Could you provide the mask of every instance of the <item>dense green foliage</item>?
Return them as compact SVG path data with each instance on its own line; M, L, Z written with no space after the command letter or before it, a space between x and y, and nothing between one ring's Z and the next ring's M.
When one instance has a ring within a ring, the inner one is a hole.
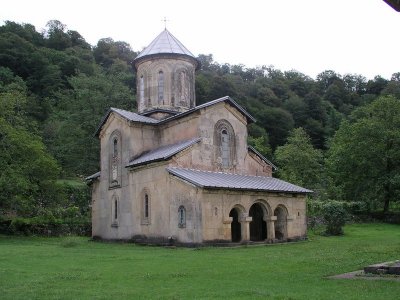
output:
M51 20L43 32L38 32L33 25L7 21L0 28L0 145L0 208L3 214L25 217L31 217L43 210L53 212L58 207L68 207L65 197L68 193L54 183L58 177L79 179L98 171L99 166L99 142L93 135L102 117L110 106L135 111L135 76L131 64L137 54L129 44L109 38L100 39L95 46L90 46L77 31L68 30L66 26L57 20ZM209 55L199 55L201 67L196 76L196 99L199 104L227 95L232 97L256 118L257 122L249 127L249 143L266 156L278 164L280 177L315 190L319 197L325 197L329 191L331 198L342 200L360 200L375 204L371 208L388 208L390 201L398 201L398 185L399 177L396 148L398 144L395 130L399 126L393 110L393 123L384 120L385 116L377 116L370 120L365 119L370 110L392 111L387 105L395 105L400 96L400 73L393 74L390 80L377 76L370 81L358 74L341 75L329 70L322 72L314 79L296 71L283 71L264 66L249 68L242 65L219 64ZM378 143L370 152L355 148L346 152L347 132L358 135L360 142L369 127L373 136L363 140L364 145L374 143L380 132L385 132L385 145ZM321 159L329 151L328 169ZM370 180L364 175L370 172L374 172ZM388 96L385 101L375 99L382 96ZM377 164L378 168L368 166L368 162ZM349 175L352 171L359 174Z
M321 190L323 158L321 150L315 149L312 145L311 140L303 128L300 127L293 130L290 134L285 145L278 147L275 152L276 163L281 166L278 172L281 177L284 178L290 182L301 186L305 186L316 191Z
M364 201L374 207L384 207L384 211L388 210L391 201L398 201L400 194L400 100L389 96L379 98L375 101L353 112L349 121L343 122L333 139L328 155L328 162L329 172L337 188L333 192L340 193L341 199L351 199Z
M346 211L343 206L343 204L337 201L328 201L322 205L322 215L324 219L326 226L326 234L331 235L339 235L343 234L343 227L346 222Z
M317 299L397 299L400 292L399 282L381 280L349 279L328 279L329 276L359 270L370 264L398 259L400 240L399 225L375 224L352 225L345 227L346 235L338 237L328 237L310 235L311 242L265 246L230 248L202 248L198 249L149 247L130 244L117 244L89 242L84 238L67 237L63 238L30 238L0 237L0 271L4 274L0 278L0 287L2 299L140 299Z

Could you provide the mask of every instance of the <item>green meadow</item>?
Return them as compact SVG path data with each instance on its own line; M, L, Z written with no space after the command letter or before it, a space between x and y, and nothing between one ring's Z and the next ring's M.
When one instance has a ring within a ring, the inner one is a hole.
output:
M232 248L169 248L137 245L128 243L112 243L94 242L82 237L63 237L57 238L0 236L0 299L263 299L398 299L400 292L400 281L353 279L328 279L327 276L358 270L369 264L400 259L400 226L376 223L349 225L345 227L345 235L338 237L325 237L309 233L309 241L286 244L262 245Z

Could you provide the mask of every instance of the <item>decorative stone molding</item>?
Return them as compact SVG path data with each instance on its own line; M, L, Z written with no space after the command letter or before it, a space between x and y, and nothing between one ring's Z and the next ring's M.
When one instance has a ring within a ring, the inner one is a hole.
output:
M231 224L233 220L233 218L231 217L227 217L223 219L223 224Z

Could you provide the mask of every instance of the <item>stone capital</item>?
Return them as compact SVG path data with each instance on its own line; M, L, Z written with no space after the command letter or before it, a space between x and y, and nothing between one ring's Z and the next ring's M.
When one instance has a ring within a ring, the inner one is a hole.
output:
M244 218L240 221L243 222L251 222L253 220L252 217L242 217Z
M223 219L223 224L231 224L233 220L233 218L232 217L228 217Z

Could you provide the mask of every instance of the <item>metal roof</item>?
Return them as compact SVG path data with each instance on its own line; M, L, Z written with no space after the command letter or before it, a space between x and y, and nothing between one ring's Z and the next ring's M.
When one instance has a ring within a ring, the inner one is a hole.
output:
M171 174L202 188L211 189L221 189L244 190L265 191L272 192L302 193L300 194L312 193L313 191L295 185L276 178L270 177L246 175L207 171L170 167L166 170Z
M166 29L158 35L145 49L141 51L134 61L135 63L143 58L148 56L152 56L161 54L165 54L182 55L187 56L193 58L196 62L198 64L197 60L193 54L176 38Z
M174 144L163 146L154 150L145 153L133 159L129 163L126 167L132 167L141 165L153 162L165 160L180 152L198 142L202 139L200 138L194 138L196 139L185 140Z
M159 120L158 120L151 118L132 112L116 108L111 107L106 113L103 117L95 133L96 137L99 133L102 127L107 120L109 116L112 112L114 112L126 119L127 121L134 122L149 124L155 124L159 123Z
M86 181L91 181L96 179L100 177L100 172L101 171L97 172L85 178Z
M229 96L225 96L205 103L197 106L184 112L175 115L159 121L159 124L167 123L168 122L175 119L185 116L194 112L213 105L217 104L221 102L226 102L228 103L240 111L246 118L249 124L250 123L256 122L255 118L249 114L249 113L230 97Z
M253 147L249 145L248 146L248 150L252 151L254 153L258 156L268 164L275 170L279 169L270 161L266 158L259 152Z
M115 112L119 114L128 120L133 122L148 123L152 124L160 122L158 120L144 116L141 115L136 113L120 109L116 108L110 108L110 110Z
M103 117L94 135L97 136L105 123L111 112L114 112L125 118L127 120L131 122L135 122L147 124L153 124L155 125L167 123L170 121L180 118L207 107L217 104L221 102L226 102L228 103L240 111L246 118L248 123L251 123L257 121L250 114L231 98L227 96L220 98L195 107L189 110L172 116L162 120L159 120L144 116L149 111L142 114L138 114L133 112L128 111L111 107Z

